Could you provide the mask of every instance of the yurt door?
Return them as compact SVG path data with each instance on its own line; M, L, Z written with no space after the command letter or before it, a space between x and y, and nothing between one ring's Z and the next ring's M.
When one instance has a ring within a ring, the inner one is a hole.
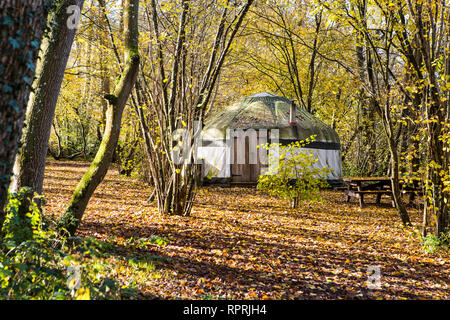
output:
M245 135L245 148L242 140L239 144L238 138L234 138L233 149L233 162L231 166L232 182L237 183L256 183L261 172L262 165L259 153L255 143L250 143L250 137ZM255 161L250 159L256 159L256 164L254 163ZM245 163L241 161L245 159Z

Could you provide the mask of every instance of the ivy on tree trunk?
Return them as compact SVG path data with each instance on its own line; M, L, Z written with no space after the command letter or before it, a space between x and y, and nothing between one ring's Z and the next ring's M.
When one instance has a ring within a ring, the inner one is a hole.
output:
M44 32L48 11L52 2L51 0L1 0L0 5L0 132L0 223L2 222L4 214L3 210L7 200L9 186L15 157L18 150L24 120L27 101L31 90L31 86L35 72L35 65L42 37Z
M10 188L10 192L16 192L23 187L28 187L34 192L41 194L43 185L45 165L49 139L57 102L67 63L76 31L75 25L69 23L72 15L68 8L72 6L76 6L81 9L85 0L60 0L55 3L52 9L47 23L49 32L48 36L43 40L36 70L36 79L33 85L33 91L30 95L27 110L21 148L15 159L14 172Z

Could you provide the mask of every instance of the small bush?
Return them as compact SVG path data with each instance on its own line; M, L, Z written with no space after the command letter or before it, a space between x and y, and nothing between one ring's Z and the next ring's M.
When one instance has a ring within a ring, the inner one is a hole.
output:
M318 190L329 185L324 178L333 170L330 168L314 168L313 164L319 161L311 153L301 149L307 144L313 141L314 137L302 141L298 141L286 146L279 144L268 144L265 148L269 150L269 168L265 175L259 176L257 188L261 191L266 191L274 196L285 199L290 200L292 208L296 208L301 201L314 201L319 199ZM278 152L274 151L278 149Z
M432 234L427 235L426 237L422 238L422 245L425 251L426 252L431 254L436 252L440 250L443 250L450 249L450 232L445 233L440 236L439 236Z
M42 235L42 224L40 212L38 205L39 197L37 194L33 194L29 188L22 188L18 193L10 194L9 197L8 203L5 210L6 214L2 229L3 239L9 248L14 247L23 242L29 240L34 239L38 240Z
M117 299L128 293L131 289L127 287L121 287L116 281L109 277L111 270L101 259L101 244L88 240L73 239L65 238L51 228L50 224L44 226L39 208L37 204L39 196L30 193L30 189L22 189L16 194L11 194L6 209L6 216L2 229L3 238L0 244L0 300L7 299L19 300L24 299L55 299L59 300L76 299Z

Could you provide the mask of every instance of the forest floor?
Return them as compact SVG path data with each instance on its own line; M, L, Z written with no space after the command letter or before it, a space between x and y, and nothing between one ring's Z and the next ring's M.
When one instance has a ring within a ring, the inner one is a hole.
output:
M254 188L236 188L205 187L200 190L190 217L164 216L158 214L155 205L147 202L152 190L138 180L121 176L112 168L90 201L77 236L90 237L110 244L110 255L106 262L113 266L116 277L123 283L137 287L139 299L418 299L450 299L450 254L448 250L430 254L425 252L419 240L417 228L402 228L396 212L386 198L379 207L369 197L366 208L361 209L355 200L346 204L343 193L335 191L322 191L323 202L302 205L298 210L288 209L285 202L256 192ZM87 168L88 163L50 161L47 166L44 193L47 203L45 209L46 214L56 216L63 212L76 185ZM373 268L380 270L380 288L368 289L368 278ZM411 218L417 227L420 223L420 211L410 207Z

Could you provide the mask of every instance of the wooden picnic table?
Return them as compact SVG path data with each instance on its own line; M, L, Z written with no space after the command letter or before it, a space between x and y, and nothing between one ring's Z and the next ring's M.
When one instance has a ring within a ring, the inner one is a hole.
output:
M395 207L395 204L393 199L391 178L387 177L347 177L342 179L346 183L346 187L344 188L344 192L347 196L347 202L351 202L350 201L352 197L359 199L359 203L361 207L364 207L364 195L369 194L377 194L376 204L380 204L382 195L384 194L390 196L392 201L392 206ZM410 194L409 204L413 204L414 199L416 194L421 193L421 191L417 184L410 185L406 185L400 184L401 194Z
M347 202L351 202L350 201L352 197L359 199L359 203L361 207L364 207L364 195L369 194L377 194L376 203L380 204L382 195L384 194L392 196L391 183L391 178L387 177L350 177L342 179L346 183L346 187L343 192L347 195ZM394 201L392 202L394 207L395 207Z

